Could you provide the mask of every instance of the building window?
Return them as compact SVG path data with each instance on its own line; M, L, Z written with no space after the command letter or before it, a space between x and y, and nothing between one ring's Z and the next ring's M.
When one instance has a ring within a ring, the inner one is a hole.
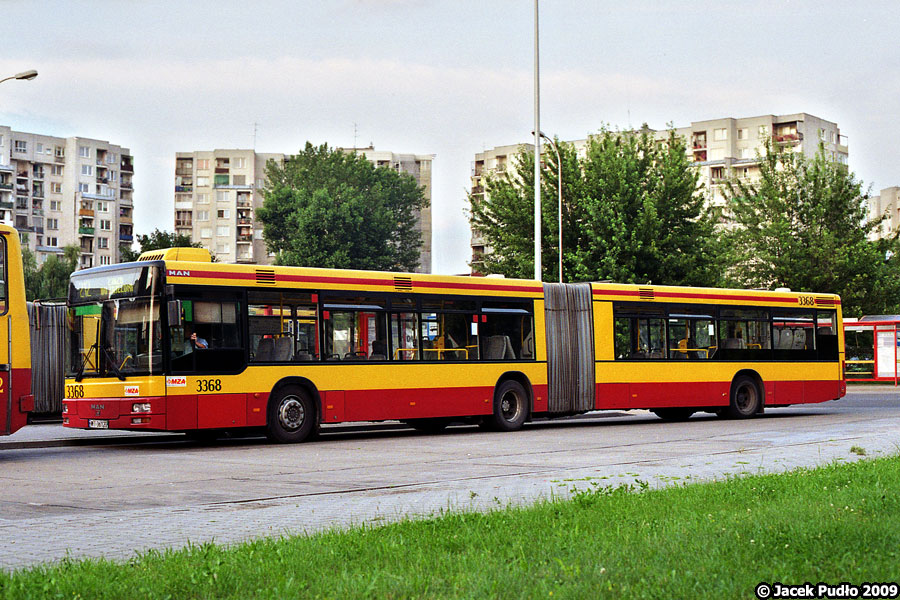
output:
M105 249L109 248L108 242L109 244L109 238L107 237L98 237L98 248Z
M99 256L99 264L102 265L107 265L111 264L111 257L107 255L103 255Z
M87 176L92 176L93 174L93 167L92 165L84 164L81 168L81 174Z
M217 202L228 202L229 200L229 196L228 191L221 191L221 190L216 192L216 198Z
M51 182L50 188L52 193L61 194L61 183L57 182Z
M53 164L55 165L51 165L51 174L57 176L62 176L64 173L64 169L63 165L57 165Z
M229 254L230 252L230 244L225 243L223 244L217 244L216 254Z
M196 213L198 222L199 221L208 221L209 219L209 211L203 210L201 210Z
M742 128L737 130L737 139L740 140L745 140L749 138L749 129L745 128Z
M230 218L230 210L228 209L221 209L217 210L217 218L221 219L224 218Z
M196 179L196 183L198 187L209 187L209 177L205 176L198 176Z
M229 236L230 232L230 228L226 225L224 226L218 226L217 229L217 236L226 237L224 236Z
M63 158L65 155L65 147L55 146L54 151L55 156L59 158Z
M200 204L205 204L209 202L209 195L206 193L197 193L196 196L196 202Z
M97 210L101 212L108 212L109 210L109 203L105 201L97 201L96 206L97 206Z
M47 245L53 247L57 247L58 245L58 239L55 237L47 237L46 240Z
M35 149L36 153L43 153L44 150L43 145L42 143L36 143Z
M211 238L212 236L212 229L207 227L208 228L203 228L200 230L200 234L201 238Z
M106 231L110 231L111 229L111 220L100 220L100 229Z
M233 168L242 169L246 167L246 159L242 157L235 157L232 162L232 166Z
M119 154L110 152L107 157L107 163L110 164L118 164L119 160L118 155Z
M79 146L79 156L85 158L90 158L90 148L87 146Z
M232 179L233 185L238 186L244 186L246 182L246 176L244 175L233 175Z
M714 141L723 141L727 140L727 129L723 128L713 130L714 137Z
M23 153L27 152L27 142L20 140L14 140L14 150L19 153Z
M112 182L117 182L118 180L118 172L116 171L110 171L109 174L109 181Z
M84 193L90 193L90 189L89 184L85 183L79 183L79 192Z
M198 159L197 162L197 169L208 170L209 168L209 159Z
M50 200L50 207L49 207L51 211L60 211L61 209L61 201L57 200Z
M56 218L48 218L46 222L48 231L49 230L58 230L59 228L58 219Z

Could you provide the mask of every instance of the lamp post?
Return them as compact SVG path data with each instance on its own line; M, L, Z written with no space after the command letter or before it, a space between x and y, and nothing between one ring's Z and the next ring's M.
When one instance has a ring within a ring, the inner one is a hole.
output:
M534 5L534 143L535 147L534 186L534 228L535 246L534 250L535 268L535 280L542 281L541 236L541 171L540 162L541 148L540 125L540 102L539 79L539 38L538 15L538 0L535 0Z
M562 170L561 155L556 141L551 139L542 132L539 132L540 137L547 141L553 148L557 157L558 183L558 252L559 262L558 267L559 283L563 283L562 254Z
M22 80L32 80L39 75L37 71L32 69L18 73L14 75L1 79L0 78L0 83L9 80L13 79Z

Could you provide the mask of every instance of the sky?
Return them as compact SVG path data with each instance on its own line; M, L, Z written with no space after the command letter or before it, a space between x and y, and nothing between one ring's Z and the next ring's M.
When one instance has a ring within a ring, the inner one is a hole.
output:
M0 0L7 35L0 49L0 78L31 68L40 72L34 81L9 81L0 85L0 123L17 130L63 137L78 136L104 140L130 148L134 158L135 233L174 229L174 155L179 151L255 147L258 152L295 153L308 141L346 147L369 145L399 153L434 154L432 198L434 273L465 273L470 255L466 196L474 154L495 146L528 142L534 121L534 2L530 0L311 0L236 2L146 0L142 2ZM900 184L900 12L895 2L797 1L783 2L540 0L540 66L541 130L562 140L581 139L605 126L623 129L645 123L656 129L708 119L805 112L837 123L848 141L850 169L873 191Z

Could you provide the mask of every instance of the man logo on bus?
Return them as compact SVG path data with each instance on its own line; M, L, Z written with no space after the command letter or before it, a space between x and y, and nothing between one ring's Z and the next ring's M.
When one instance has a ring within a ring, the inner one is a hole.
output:
M190 271L186 270L168 270L168 275L171 276L186 277L190 277Z

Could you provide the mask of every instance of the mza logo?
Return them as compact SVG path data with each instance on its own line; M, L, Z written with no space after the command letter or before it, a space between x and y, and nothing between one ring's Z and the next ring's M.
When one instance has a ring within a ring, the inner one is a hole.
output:
M168 276L190 277L191 275L189 270L175 270L171 269L167 271Z
M187 382L186 377L180 376L168 376L166 379L166 385L169 387L187 387Z
M125 396L140 396L140 390L139 386L125 386L124 390Z

